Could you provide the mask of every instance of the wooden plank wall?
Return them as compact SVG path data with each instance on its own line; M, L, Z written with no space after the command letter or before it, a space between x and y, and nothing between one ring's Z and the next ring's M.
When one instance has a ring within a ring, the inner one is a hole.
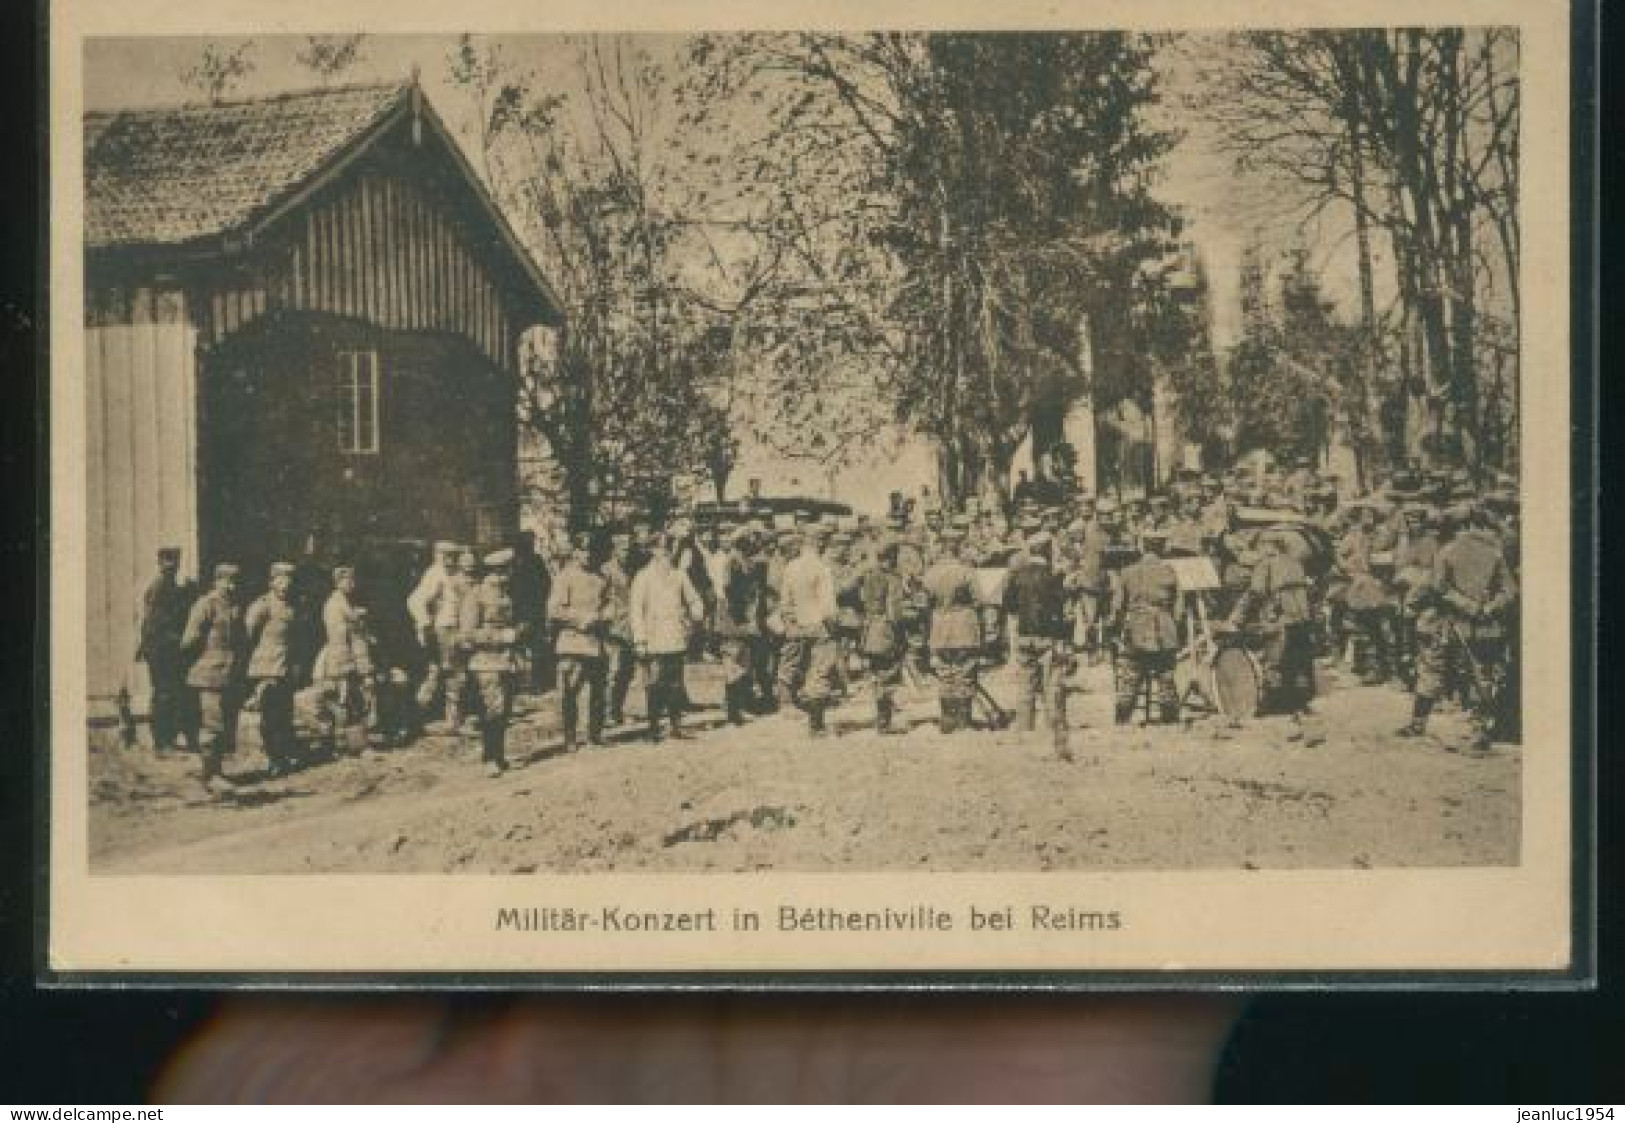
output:
M267 247L264 276L246 277L213 293L200 319L207 339L213 344L270 310L313 311L345 316L393 330L442 331L461 334L502 370L515 370L517 334L498 285L461 228L431 196L406 179L369 173L356 175L306 209L295 221L293 236L285 243Z
M163 544L183 549L182 574L195 576L199 548L196 475L196 331L188 324L183 298L179 292L137 288L128 294L127 322L87 327L87 548L88 687L93 701L110 699L126 683L143 711L147 686L143 671L132 662L138 634L141 591L155 572L155 552Z

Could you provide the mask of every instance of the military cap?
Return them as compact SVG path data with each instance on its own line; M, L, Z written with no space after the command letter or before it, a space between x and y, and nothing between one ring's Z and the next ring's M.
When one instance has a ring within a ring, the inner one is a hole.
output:
M456 553L458 549L458 545L452 541L442 541L434 542L433 551L436 556L443 556L452 555Z
M1395 563L1395 557L1392 551L1375 551L1371 553L1369 560L1372 567L1393 567Z
M1143 543L1165 543L1168 538L1168 530L1158 527L1145 527L1140 533L1140 538Z
M1519 507L1519 498L1515 490L1498 488L1487 493L1482 501L1488 506L1506 509L1515 509Z
M1098 513L1104 515L1113 514L1117 512L1118 508L1118 503L1110 497L1102 497L1097 503L1096 508Z
M626 532L618 532L611 535L611 545L618 548L630 546L632 539L630 534Z
M944 529L940 534L942 540L949 543L956 543L961 542L966 538L965 530L956 525Z
M754 538L755 534L754 530L748 525L742 525L733 529L729 537L729 541L735 544L743 544L749 542Z
M237 577L240 573L240 567L235 563L218 563L214 568L213 573L216 580L232 577Z
M1035 550L1048 548L1053 542L1052 536L1047 531L1040 531L1028 536L1025 541L1025 546L1029 549Z
M273 563L270 567L270 577L274 579L278 577L292 577L296 571L296 567L291 563L279 561Z
M1469 504L1457 503L1445 507L1441 513L1441 522L1447 526L1462 526L1469 522L1473 515L1473 509Z
M505 548L491 552L484 557L484 565L489 568L499 568L507 566L512 562L514 555L513 550Z
M464 548L459 554L458 561L460 566L471 569L477 566L478 562L477 556L472 550Z
M347 578L351 578L355 576L355 570L353 565L343 565L335 566L332 571L332 576L335 581Z
M668 526L668 532L677 538L685 537L692 533L694 528L691 520L681 516L672 521Z
M182 551L179 547L169 546L165 546L159 548L156 552L157 559L161 561L178 561L181 556Z
M590 537L585 533L578 533L570 537L570 544L573 551L588 551L591 547ZM502 562L491 562L491 556L487 556L486 565L504 564L511 560L511 551L508 551L510 557Z

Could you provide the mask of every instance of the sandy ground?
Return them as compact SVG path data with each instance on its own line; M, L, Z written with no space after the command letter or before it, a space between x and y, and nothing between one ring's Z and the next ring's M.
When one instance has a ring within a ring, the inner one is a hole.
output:
M608 747L561 754L554 698L524 699L508 750L515 767L499 780L485 777L474 737L430 736L404 749L317 764L281 780L266 780L250 720L228 769L243 782L227 796L208 797L197 784L194 756L122 748L110 734L98 733L91 748L90 840L93 872L242 873L362 872L823 871L1433 867L1516 864L1519 850L1521 752L1504 744L1482 758L1458 751L1466 735L1459 715L1441 713L1428 740L1406 741L1392 736L1408 715L1408 698L1394 687L1362 687L1334 674L1302 741L1284 718L1264 718L1237 729L1220 718L1199 718L1188 728L1116 728L1110 723L1109 670L1086 667L1071 703L1073 762L1057 760L1047 731L940 735L932 697L904 694L911 733L882 739L866 728L871 707L860 695L835 714L842 736L811 741L799 716L773 716L734 730L720 724L716 667L690 669L697 740L653 745L621 730ZM988 681L1000 698L1014 698L1012 679L998 671Z

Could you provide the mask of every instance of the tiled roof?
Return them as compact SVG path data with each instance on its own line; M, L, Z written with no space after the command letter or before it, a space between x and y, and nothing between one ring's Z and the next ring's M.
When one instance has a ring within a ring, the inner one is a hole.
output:
M86 114L84 125L86 197L85 240L88 246L174 245L234 231L292 191L364 135L408 95L408 83L322 89L242 101Z

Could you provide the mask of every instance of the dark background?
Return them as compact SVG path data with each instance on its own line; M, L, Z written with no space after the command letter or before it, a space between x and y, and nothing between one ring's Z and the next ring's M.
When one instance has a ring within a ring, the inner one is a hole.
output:
M40 16L27 4L0 4L0 42L4 48L0 149L5 153L0 216L0 476L7 516L0 538L0 743L0 1052L0 1102L140 1102L161 1062L201 1024L215 1004L209 995L157 992L43 992L33 986L33 887L44 856L34 849L33 764L42 746L35 719L43 716L43 647L34 647L44 599L43 546L43 369L36 370L34 332L46 327L35 297L44 197ZM1612 971L1619 940L1617 898L1611 875L1618 850L1618 816L1598 816L1598 864L1603 882L1598 943L1604 985L1590 994L1456 994L1435 992L1271 995L1250 1002L1225 1051L1216 1079L1216 1097L1228 1102L1486 1102L1592 1104L1625 1100L1625 1017ZM1598 240L1606 293L1618 269L1620 240L1607 222L1617 201L1607 189L1614 166L1612 81L1604 74L1603 236ZM1597 729L1602 771L1594 794L1603 809L1618 807L1614 713L1604 708ZM1607 698L1620 652L1607 627L1614 572L1606 565L1598 657ZM1617 396L1597 402L1600 432L1617 431ZM1621 318L1605 296L1600 309L1605 346ZM1589 47L1582 45L1575 58L1577 89L1588 83ZM1589 287L1590 263L1582 253L1575 280L1577 294ZM1583 527L1589 490L1576 491L1576 518ZM1576 136L1576 161L1586 159L1589 133ZM473 997L453 1000L476 1009L495 1000ZM1603 480L1617 456L1604 443ZM1581 575L1573 587L1578 598L1589 585ZM1485 915L1487 926L1517 918ZM1577 179L1585 188L1585 163L1576 163ZM1587 401L1576 399L1576 417L1587 411Z

